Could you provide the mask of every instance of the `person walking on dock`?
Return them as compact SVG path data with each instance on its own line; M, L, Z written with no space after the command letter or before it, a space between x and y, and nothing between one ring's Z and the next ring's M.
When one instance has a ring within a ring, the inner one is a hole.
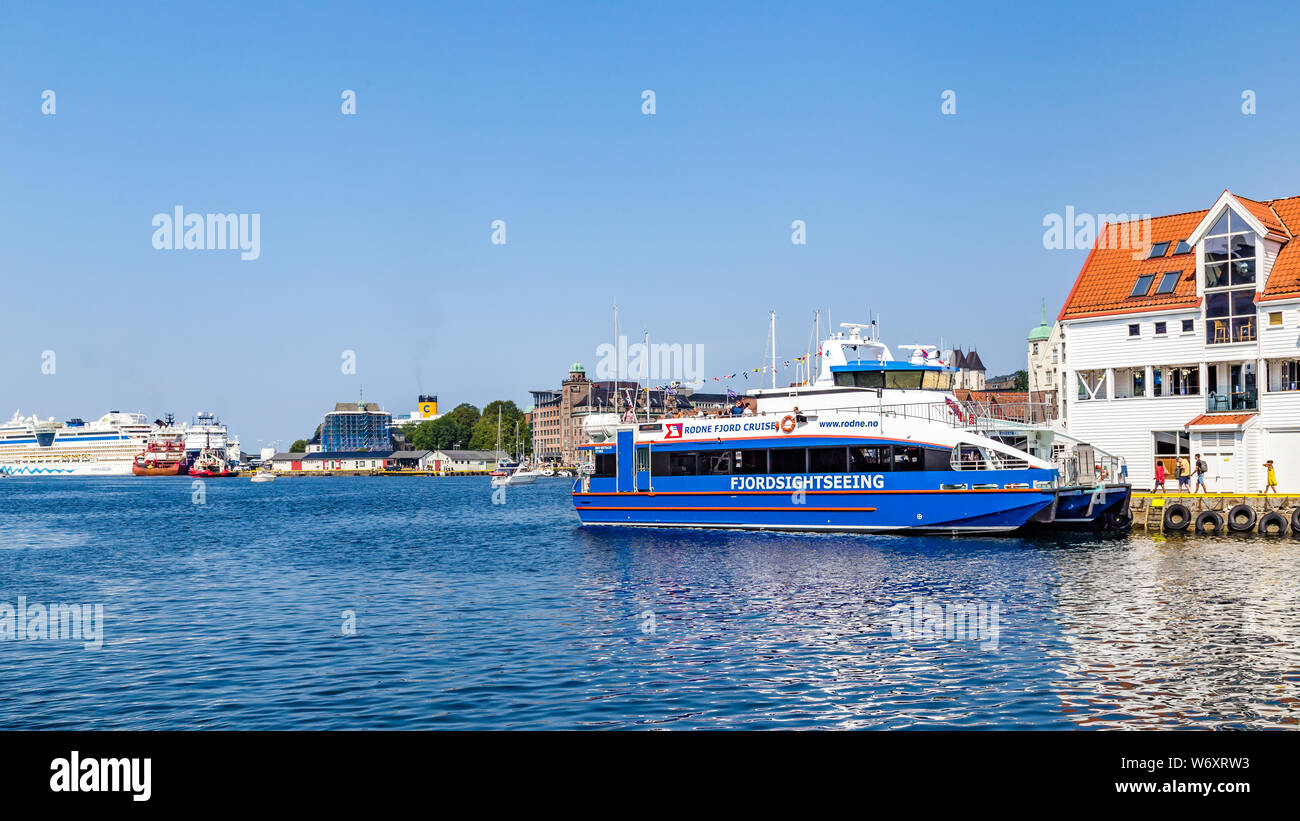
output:
M1270 459L1265 462L1263 466L1266 470L1266 487L1263 493L1268 494L1271 488L1271 493L1277 493L1277 481L1273 461Z
M1208 465L1202 458L1201 454L1196 454L1195 470L1196 480L1196 488L1195 493L1204 493L1208 492L1205 486L1204 479L1205 475L1208 471Z
M1176 459L1175 474L1178 484L1179 493L1188 492L1190 482L1190 478L1184 458L1180 456Z
M1162 462L1157 461L1155 468L1155 486L1152 492L1165 492L1166 470Z

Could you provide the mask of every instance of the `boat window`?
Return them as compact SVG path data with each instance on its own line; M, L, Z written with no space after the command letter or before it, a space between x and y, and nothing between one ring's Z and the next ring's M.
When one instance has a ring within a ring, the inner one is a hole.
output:
M855 383L854 380L855 374L851 372L839 372L834 374L834 382L836 386L843 387L853 387Z
M667 451L654 451L651 456L651 473L656 476L664 476L671 475L671 454Z
M678 452L674 451L669 453L670 459L670 469L669 474L673 476L692 476L697 475L697 463L698 461L696 452Z
M946 471L951 469L950 460L950 452L945 449L927 447L924 451L925 470L935 471L940 470Z
M809 448L809 472L816 473L842 473L846 471L847 465L846 447L830 447L826 448Z
M892 470L900 471L923 470L923 448L919 446L897 446L893 446Z
M923 371L922 389L941 390L947 391L951 389L953 378L952 372L946 371Z
M954 448L951 454L951 467L958 470L981 470L986 468L984 451L980 447L968 444L962 444Z
M878 447L849 447L850 472L882 472L890 469L891 454L889 445Z
M885 377L885 387L893 389L920 389L922 382L922 371L887 371Z
M884 386L884 374L880 371L859 371L854 374L855 386L861 388L880 388Z
M775 474L788 473L806 473L806 451L802 448L783 448L770 450L770 472Z
M701 472L707 475L725 475L731 473L731 452L727 451L715 451L700 453L700 464Z
M733 472L742 475L766 474L768 467L768 452L764 449L734 451Z

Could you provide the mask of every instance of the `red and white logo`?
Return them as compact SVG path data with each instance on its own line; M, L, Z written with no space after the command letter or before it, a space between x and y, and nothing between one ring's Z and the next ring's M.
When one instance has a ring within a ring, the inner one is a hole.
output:
M664 438L667 439L680 439L683 435L683 427L684 423L678 422L674 423L666 423L665 427L666 431Z

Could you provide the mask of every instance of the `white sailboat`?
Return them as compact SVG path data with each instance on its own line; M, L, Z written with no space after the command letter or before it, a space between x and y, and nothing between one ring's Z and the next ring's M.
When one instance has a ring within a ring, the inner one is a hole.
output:
M527 469L521 464L512 459L499 462L497 468L491 474L491 487L512 486L519 486L533 484L541 473L539 471ZM498 411L498 423L497 452L501 453L501 410L499 406ZM516 422L516 438L518 428Z

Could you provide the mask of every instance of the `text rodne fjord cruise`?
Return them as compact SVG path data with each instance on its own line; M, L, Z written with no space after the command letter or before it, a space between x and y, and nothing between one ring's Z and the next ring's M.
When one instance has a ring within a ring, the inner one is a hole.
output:
M1058 472L1052 463L976 432L950 390L955 373L918 348L909 362L897 361L883 342L862 333L871 326L844 323L849 330L823 342L819 375L814 384L748 391L747 401L753 415L712 418L697 416L625 424L612 414L589 417L585 425L594 459L573 488L573 504L583 524L834 531L1009 532L1056 509Z

